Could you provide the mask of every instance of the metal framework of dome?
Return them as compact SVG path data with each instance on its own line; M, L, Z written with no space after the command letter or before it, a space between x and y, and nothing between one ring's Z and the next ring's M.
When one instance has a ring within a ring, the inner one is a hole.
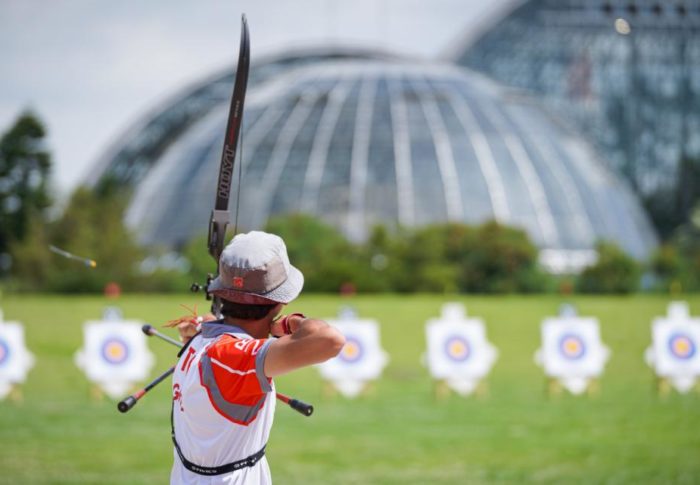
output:
M674 188L679 176L680 161L700 159L700 0L682 0L671 2L655 0L536 0L522 1L505 1L497 19L483 25L480 35L469 32L449 49L445 57L483 73L501 83L534 92L548 107L575 121L606 157L616 171L624 175L638 192L645 195Z
M491 219L525 229L546 257L549 266L576 265L576 258L588 258L597 240L613 240L634 256L646 257L657 241L646 217L628 188L606 169L592 149L571 130L530 99L457 66L417 63L387 56L319 56L312 62L290 62L266 68L275 75L253 77L249 85L240 154L243 182L240 196L239 229L260 229L271 215L296 212L311 213L342 230L352 240L362 240L374 224L416 226L451 221L475 224ZM231 71L192 88L150 115L107 154L93 180L109 176L133 187L134 193L126 218L143 242L176 246L204 232L213 201L232 78Z

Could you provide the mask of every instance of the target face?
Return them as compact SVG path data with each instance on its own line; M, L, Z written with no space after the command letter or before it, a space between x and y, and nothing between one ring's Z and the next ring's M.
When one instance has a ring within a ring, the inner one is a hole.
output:
M127 343L123 340L117 337L112 337L107 339L106 339L102 347L101 355L106 362L116 365L123 363L129 358L129 349Z
M675 333L669 339L669 349L673 357L684 360L692 359L696 351L696 346L692 339L687 335L680 333Z
M362 358L364 352L362 343L359 339L349 336L351 337L346 337L346 342L339 356L341 360L347 363L354 363L358 361Z
M9 346L5 340L1 339L0 340L0 366L4 365L9 359L10 354L10 350Z
M449 359L456 362L464 362L470 357L471 351L469 343L463 336L452 336L445 340L444 350Z
M568 360L577 360L582 358L586 352L586 347L584 341L579 336L572 334L566 334L560 339L559 348L561 355Z

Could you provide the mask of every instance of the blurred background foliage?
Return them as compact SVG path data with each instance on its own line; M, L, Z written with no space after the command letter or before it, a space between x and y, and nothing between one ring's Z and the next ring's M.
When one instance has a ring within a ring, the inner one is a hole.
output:
M305 274L305 291L329 293L423 292L442 293L531 293L536 292L629 293L641 290L664 292L696 291L700 289L700 209L696 187L700 187L696 162L685 161L681 189L665 198L668 207L657 205L662 226L657 228L664 239L650 261L636 261L611 242L598 242L599 261L578 275L556 276L545 273L538 264L538 250L524 231L490 221L477 226L451 223L393 230L378 225L364 243L351 243L335 228L305 214L272 218L264 229L284 237L293 263ZM79 186L60 210L54 205L50 191L51 156L44 144L46 129L37 115L26 111L0 138L0 274L4 288L13 291L36 291L69 293L102 292L112 282L125 291L184 291L194 282L204 283L207 275L216 269L206 250L206 234L196 237L177 252L162 248L141 248L123 222L129 194L107 181L94 190ZM48 251L51 244L75 254L98 261L94 270ZM676 218L662 217L665 209Z

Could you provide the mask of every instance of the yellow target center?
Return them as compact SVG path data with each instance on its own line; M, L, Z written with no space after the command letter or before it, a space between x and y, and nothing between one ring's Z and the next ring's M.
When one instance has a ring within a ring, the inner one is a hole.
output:
M462 342L456 341L455 341L450 344L450 353L453 355L459 356L465 353L465 346Z
M119 344L115 343L111 343L107 348L107 355L112 358L116 359L120 358L124 355L124 351L123 347Z
M352 343L348 343L344 348L343 351L345 357L350 359L354 358L358 355L359 351L359 350L356 344Z
M565 343L565 348L566 352L572 354L577 353L580 349L580 347L578 342L574 340L567 340Z
M683 355L689 352L690 348L689 343L684 339L677 339L675 342L675 349L677 353Z

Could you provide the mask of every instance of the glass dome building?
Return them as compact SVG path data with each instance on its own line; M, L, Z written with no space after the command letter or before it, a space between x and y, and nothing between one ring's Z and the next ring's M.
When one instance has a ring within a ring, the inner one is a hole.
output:
M362 240L374 224L414 226L451 221L473 224L491 220L523 228L543 251L543 262L555 270L590 262L592 248L598 240L613 240L639 259L647 256L656 243L655 233L630 190L605 168L593 150L570 128L517 91L501 87L479 75L456 66L420 63L373 53L334 53L290 56L252 66L238 159L242 172L238 229L260 229L271 215L295 212L313 214L343 231L352 240ZM144 242L176 246L205 231L213 202L234 73L227 72L185 91L150 114L108 152L92 176L92 183L108 177L134 189L126 220ZM231 211L234 215L236 194L232 194Z
M484 25L479 35L469 32L445 54L446 58L483 73L503 84L524 89L536 94L549 107L574 120L605 155L615 170L624 175L640 194L647 196L661 190L676 189L681 159L700 160L700 0L663 1L659 0L506 0L498 18Z

